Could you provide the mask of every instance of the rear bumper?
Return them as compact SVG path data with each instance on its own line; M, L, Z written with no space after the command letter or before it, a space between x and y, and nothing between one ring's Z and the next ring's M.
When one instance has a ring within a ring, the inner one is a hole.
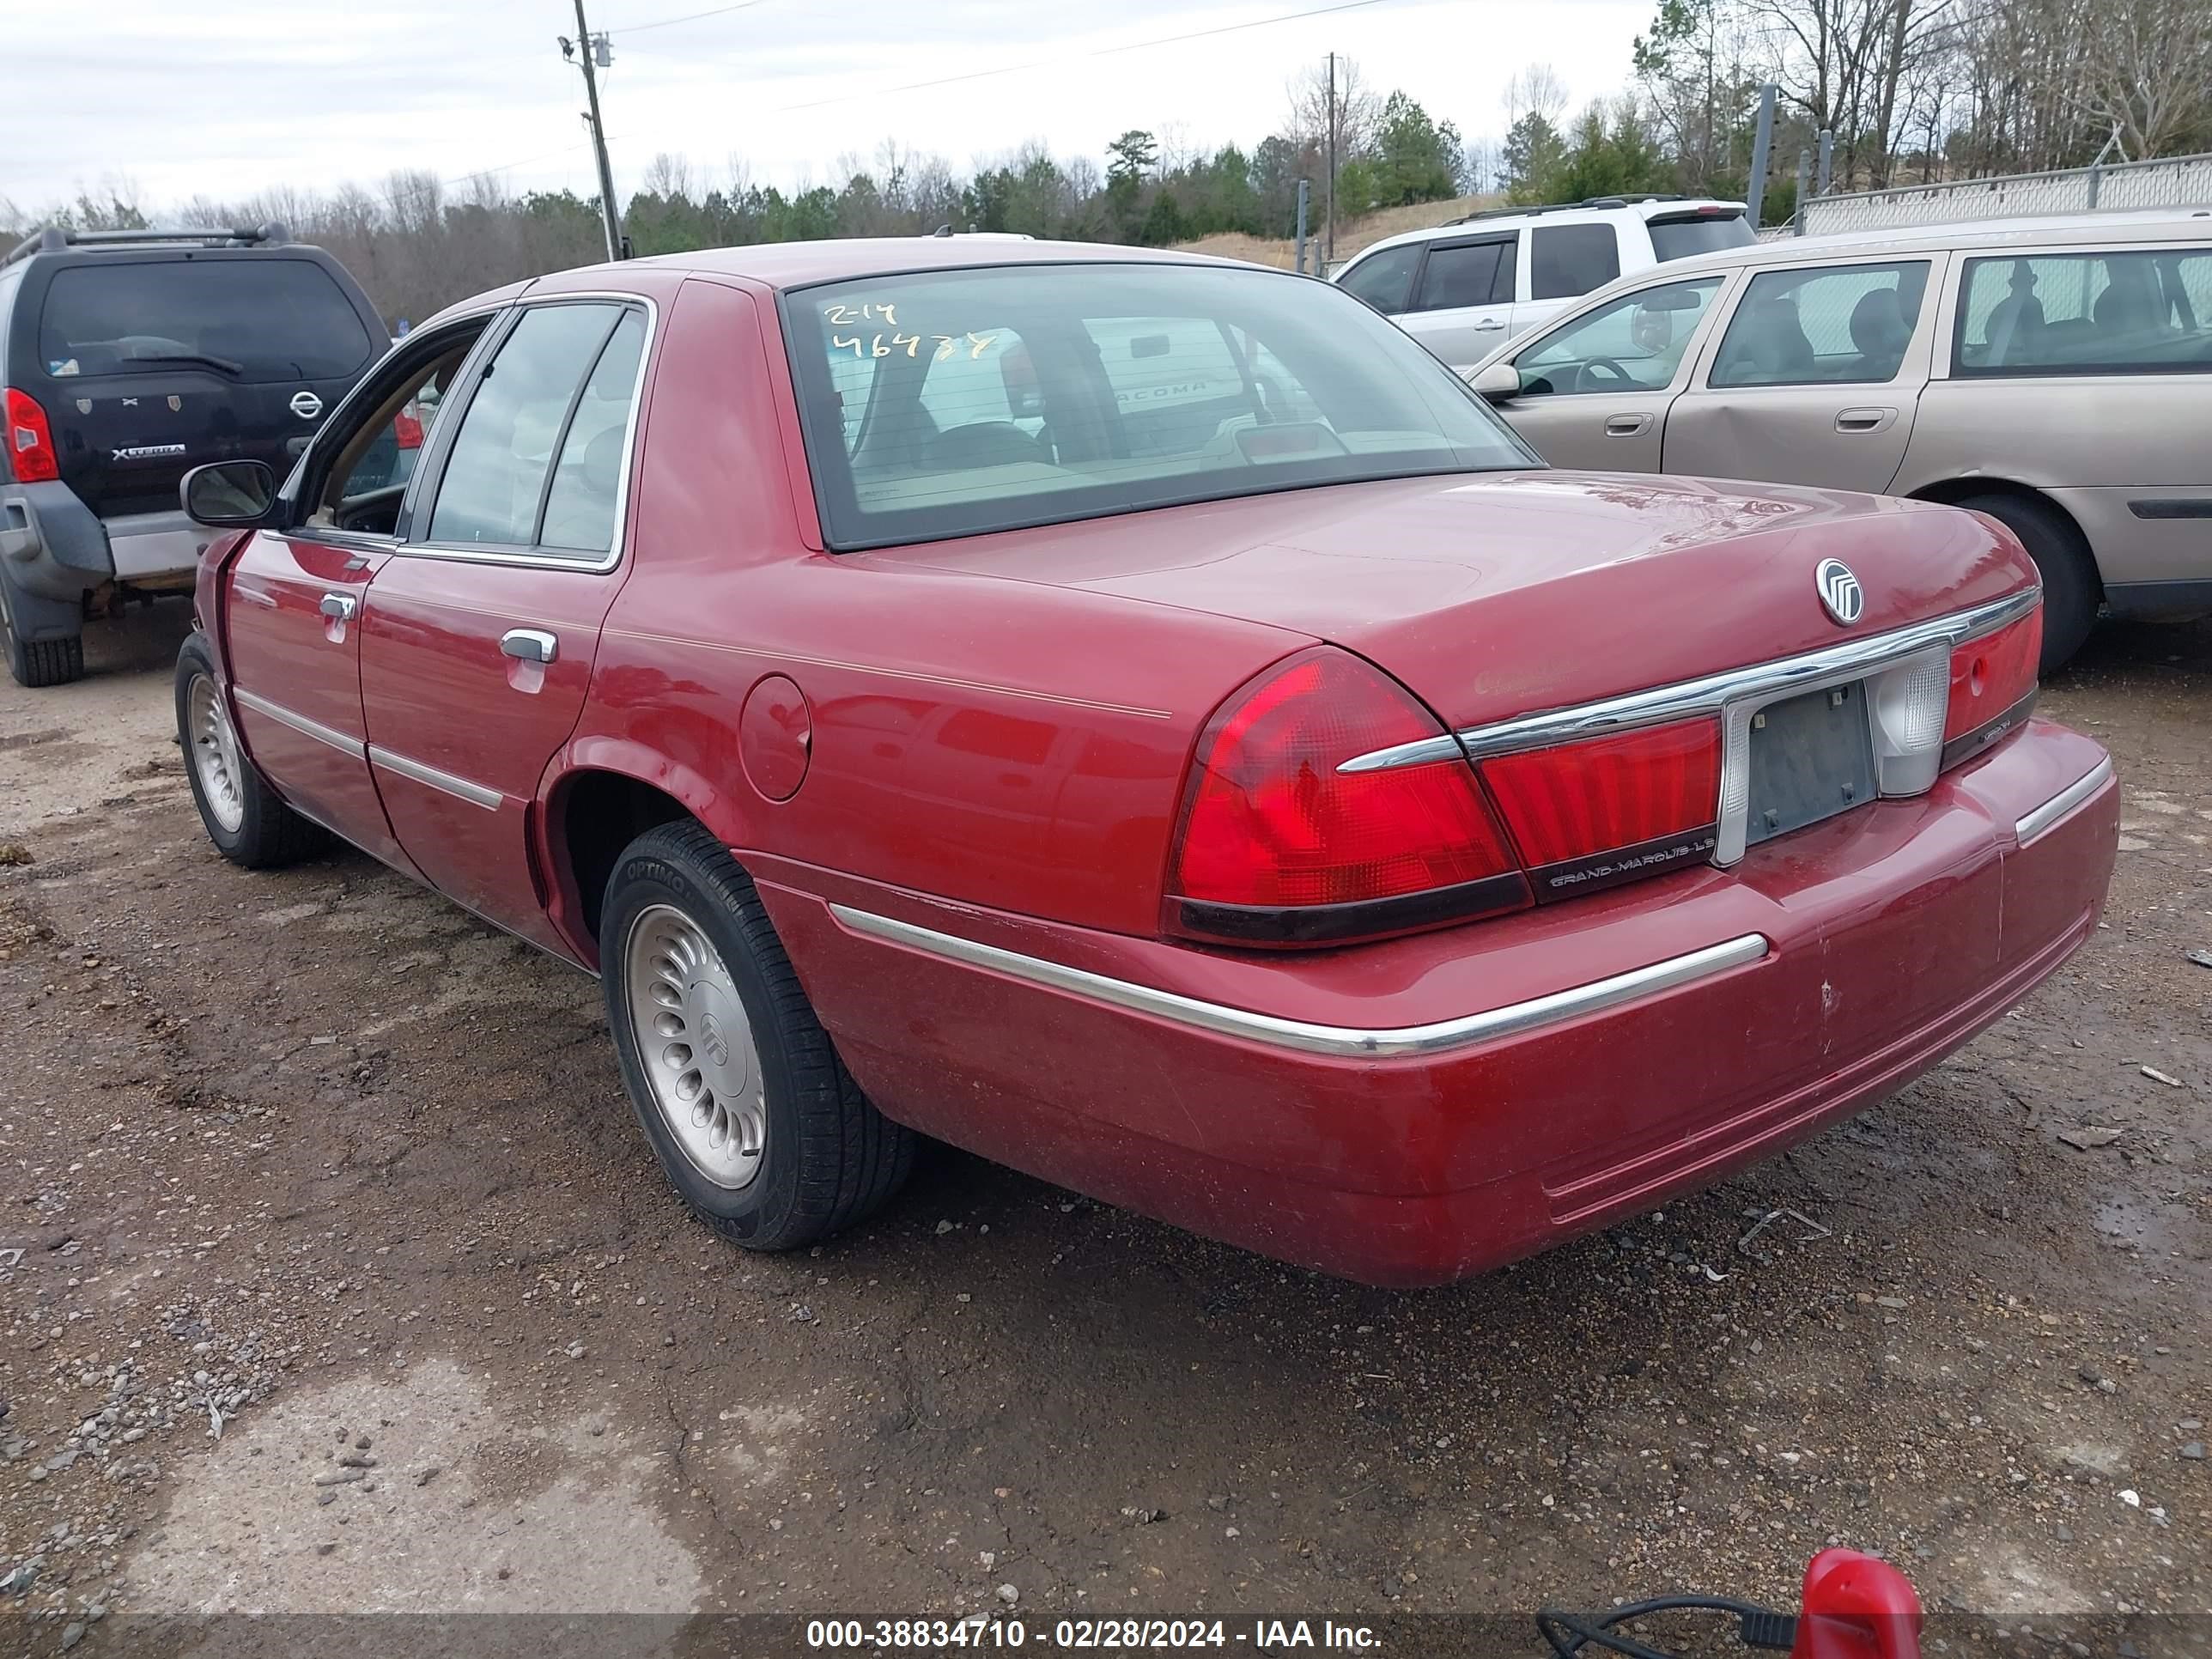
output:
M0 579L7 581L11 611L25 639L70 636L81 629L82 595L113 580L155 588L188 587L210 532L195 526L179 511L101 519L64 482L0 486Z
M1209 952L921 904L908 896L808 893L765 879L761 888L823 1018L864 1087L892 1116L1005 1163L1265 1253L1376 1284L1446 1283L1718 1179L1889 1093L1981 1030L2088 938L2100 910L2117 842L2118 787L2097 744L2039 720L1917 799L1884 802L1757 848L1735 870L1690 872L1511 918L1372 946L1287 957Z

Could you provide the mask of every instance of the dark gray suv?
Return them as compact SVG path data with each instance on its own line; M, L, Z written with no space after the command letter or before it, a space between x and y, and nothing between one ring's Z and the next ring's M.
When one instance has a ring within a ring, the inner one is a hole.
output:
M206 462L252 458L285 472L320 422L390 343L385 326L355 281L326 251L289 243L281 226L252 230L73 233L50 228L27 238L0 262L0 388L4 388L5 442L0 445L0 631L13 678L27 687L65 684L82 674L84 621L135 599L190 591L199 552L210 538L179 511L178 484L186 470Z

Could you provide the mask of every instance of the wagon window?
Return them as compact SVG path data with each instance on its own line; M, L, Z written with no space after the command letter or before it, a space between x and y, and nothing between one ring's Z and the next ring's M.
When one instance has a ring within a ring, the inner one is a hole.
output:
M1198 264L1101 264L969 269L836 283L791 293L784 307L804 432L830 544L839 549L893 544L1337 482L1532 465L1530 453L1449 372L1373 312L1333 287L1281 273Z
M1953 373L1967 378L2196 372L2212 370L2212 248L2192 248L1978 258L1968 261L1954 330Z
M1923 261L1764 271L1753 277L1724 332L1709 381L1714 386L1887 382L1898 374L1921 312L1929 266Z

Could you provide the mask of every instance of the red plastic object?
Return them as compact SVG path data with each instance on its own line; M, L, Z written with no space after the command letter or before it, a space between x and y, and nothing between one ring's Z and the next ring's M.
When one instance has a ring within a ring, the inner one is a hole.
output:
M1500 839L1473 771L1459 758L1419 766L1346 775L1340 763L1375 750L1444 734L1435 718L1380 672L1346 653L1320 646L1294 657L1231 697L1201 739L1176 864L1173 892L1180 897L1245 906L1297 907L1370 901L1510 873L1517 867Z
M1846 1548L1830 1548L1819 1553L1808 1565L1791 1659L1919 1659L1923 1610L1912 1585L1898 1569L1881 1559Z
M1703 719L1485 761L1481 772L1524 859L1532 867L1548 866L1709 826L1717 818L1722 752L1717 722Z
M2014 706L2036 686L2042 628L2040 606L2027 616L1993 634L1963 643L1953 653L1944 739L1947 743L1975 731Z
M10 386L4 392L8 454L11 459L14 479L18 483L51 482L59 478L58 457L45 411L32 396Z

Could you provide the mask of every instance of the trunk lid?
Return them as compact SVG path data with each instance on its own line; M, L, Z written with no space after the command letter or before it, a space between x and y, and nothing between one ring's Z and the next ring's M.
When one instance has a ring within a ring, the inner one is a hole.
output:
M1752 492L1692 478L1530 471L1392 481L1250 498L855 556L937 565L1272 623L1357 651L1402 681L1450 726L1460 728L1644 690L1791 655L1962 610L2033 583L2033 567L2010 537L1982 518L1932 504L1766 484ZM1866 594L1863 613L1848 628L1832 622L1815 589L1814 569L1831 556L1849 565Z

